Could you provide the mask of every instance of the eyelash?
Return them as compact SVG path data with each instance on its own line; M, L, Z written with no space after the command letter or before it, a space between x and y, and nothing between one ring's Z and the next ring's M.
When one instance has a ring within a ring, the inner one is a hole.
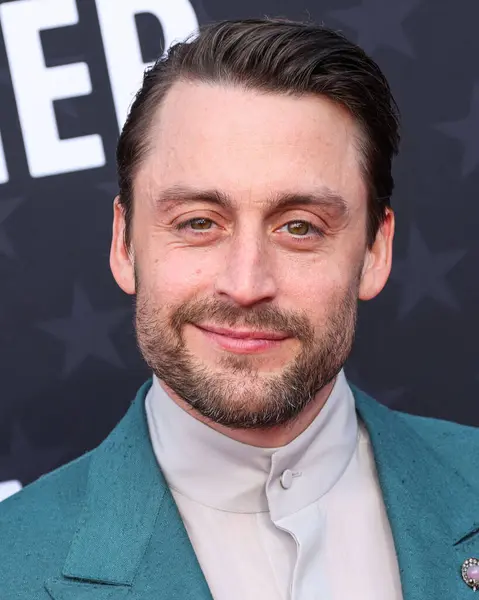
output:
M289 221L283 225L280 229L284 228L288 225L298 223L304 223L308 225L313 235L309 234L304 236L297 236L291 235L292 238L296 240L309 240L315 236L320 237L324 237L324 232L319 228L310 222L302 219L295 220ZM192 218L182 222L181 222L174 226L177 231L186 230L193 222L202 220L207 221L214 223L213 219L197 217L196 218ZM203 235L211 229L202 230L190 230L196 235Z
M192 218L185 221L179 223L174 226L177 231L184 230L195 221L201 221L199 220L209 221L213 224L215 222L211 219L207 218L195 217L197 218ZM200 230L191 230L196 233L200 233ZM210 231L208 230L203 230L206 231Z

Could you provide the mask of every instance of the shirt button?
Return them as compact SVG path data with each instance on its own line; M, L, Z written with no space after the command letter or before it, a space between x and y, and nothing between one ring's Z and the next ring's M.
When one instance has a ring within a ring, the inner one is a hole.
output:
M287 469L282 474L280 478L280 481L281 485L284 489L288 489L291 487L293 480L293 474L291 470Z

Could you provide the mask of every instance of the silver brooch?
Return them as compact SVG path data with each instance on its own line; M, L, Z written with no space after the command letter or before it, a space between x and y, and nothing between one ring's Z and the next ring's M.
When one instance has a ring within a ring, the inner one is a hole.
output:
M475 591L479 589L479 560L475 558L467 558L462 565L461 573L464 581L467 585Z

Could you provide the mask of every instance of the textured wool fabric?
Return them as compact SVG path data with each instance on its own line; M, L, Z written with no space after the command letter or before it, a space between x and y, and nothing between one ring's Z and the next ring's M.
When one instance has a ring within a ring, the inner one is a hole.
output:
M0 599L8 600L211 600L211 595L171 494L157 465L148 435L144 403L151 381L142 387L128 413L105 441L94 451L46 476L0 504ZM459 600L474 596L461 578L460 567L465 558L479 555L479 441L478 429L435 420L399 414L380 405L358 390L353 389L359 418L365 423L373 448L378 474L398 556L404 600Z

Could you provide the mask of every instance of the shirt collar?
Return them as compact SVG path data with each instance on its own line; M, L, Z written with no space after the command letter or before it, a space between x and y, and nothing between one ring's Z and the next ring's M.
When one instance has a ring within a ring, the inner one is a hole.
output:
M168 484L175 491L201 504L226 511L244 513L270 512L273 520L280 519L301 509L317 500L331 489L344 472L354 452L356 445L358 429L354 398L343 371L341 371L321 412L305 431L290 443L278 449L258 448L231 439L196 419L172 400L155 377L146 399L147 419L154 452Z

